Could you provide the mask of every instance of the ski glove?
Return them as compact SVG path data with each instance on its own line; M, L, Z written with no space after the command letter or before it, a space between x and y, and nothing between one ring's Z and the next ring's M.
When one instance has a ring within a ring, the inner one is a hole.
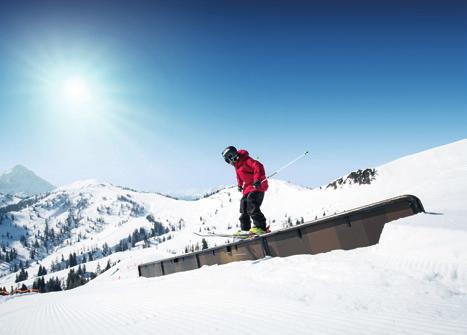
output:
M243 191L243 187L242 186L238 186L238 192L242 192Z
M259 189L261 186L261 182L262 181L258 180L253 183L253 187L256 189Z

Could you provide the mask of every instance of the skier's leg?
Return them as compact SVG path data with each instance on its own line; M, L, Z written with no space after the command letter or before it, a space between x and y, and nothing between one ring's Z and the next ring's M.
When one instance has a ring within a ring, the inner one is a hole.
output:
M264 197L264 192L252 192L248 194L247 201L247 211L248 215L252 218L254 226L266 230L266 219L263 213L261 212L260 207L263 201Z
M251 227L251 221L247 209L248 204L246 196L243 196L240 201L240 212L241 214L239 218L240 222L240 226L241 230L248 231Z

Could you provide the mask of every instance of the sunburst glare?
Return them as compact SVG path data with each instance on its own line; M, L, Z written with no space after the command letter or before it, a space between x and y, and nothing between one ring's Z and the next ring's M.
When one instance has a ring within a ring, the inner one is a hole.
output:
M61 92L64 99L72 103L77 103L77 104L89 102L92 98L92 89L89 82L85 79L79 76L74 76L64 80L62 84L62 88Z

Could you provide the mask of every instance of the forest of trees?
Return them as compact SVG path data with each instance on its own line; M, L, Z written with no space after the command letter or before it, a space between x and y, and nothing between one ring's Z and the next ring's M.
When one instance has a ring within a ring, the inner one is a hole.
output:
M145 218L153 225L149 228L140 227L113 246L103 243L101 247L95 246L91 249L73 252L66 255L62 255L51 262L47 268L38 262L60 246L69 245L78 239L86 238L85 233L77 235L73 233L83 219L78 210L87 206L86 199L79 203L72 205L67 195L57 197L54 201L36 206L37 202L31 203L26 201L10 208L17 210L31 207L30 218L40 217L40 209L67 208L69 215L60 222L51 222L48 218L44 218L42 229L37 229L31 234L26 226L20 227L15 222L17 218L12 214L7 213L3 216L5 220L0 223L10 224L14 228L26 230L25 234L14 236L7 232L3 239L0 249L0 260L9 263L11 272L17 272L15 282L27 288L23 282L32 276L37 276L34 281L32 287L41 293L71 289L83 285L111 267L110 259L102 271L99 264L95 272L86 271L86 263L108 256L115 252L124 251L140 245L144 248L150 246L150 239L156 237L156 241L162 242L173 237L168 233L181 229L185 224L182 218L177 224L166 223L162 224L153 215L149 215ZM122 197L117 200L127 202L132 216L139 216L144 215L145 209L129 197ZM29 257L25 261L22 255L19 256L16 249L10 247L9 239L19 241L23 247L28 249ZM66 280L55 277L49 278L46 282L44 275L70 268ZM97 225L105 223L102 218L95 219L83 218L93 225ZM31 261L39 265L38 271L34 270L34 274L27 271ZM207 241L202 247L207 247ZM72 209L77 209L76 213Z
M36 289L41 293L53 292L54 291L69 290L83 285L95 278L100 274L110 269L112 265L111 264L109 259L106 266L101 272L99 264L95 273L86 271L86 265L80 266L79 264L78 269L70 269L65 282L63 284L58 277L52 277L46 282L43 276L37 278L33 283L32 289ZM46 268L41 268L44 270Z
M56 291L61 291L62 287L61 282L58 277L52 278L51 278L46 282L45 283L44 277L38 277L34 282L32 287L33 289L37 289L40 293L44 293Z
M24 269L22 266L20 271L19 274L16 275L16 279L15 281L16 283L26 280L28 277L28 272L24 270Z
M16 250L15 248L11 248L11 250L7 250L6 246L4 245L2 245L0 252L0 260L4 261L9 263L10 262L16 259L18 255Z

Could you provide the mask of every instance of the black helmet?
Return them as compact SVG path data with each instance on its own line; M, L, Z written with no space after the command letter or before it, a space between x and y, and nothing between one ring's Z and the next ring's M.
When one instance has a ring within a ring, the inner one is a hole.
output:
M225 161L229 164L234 165L235 161L237 160L239 156L236 148L232 146L228 146L222 153L222 157L223 156Z

